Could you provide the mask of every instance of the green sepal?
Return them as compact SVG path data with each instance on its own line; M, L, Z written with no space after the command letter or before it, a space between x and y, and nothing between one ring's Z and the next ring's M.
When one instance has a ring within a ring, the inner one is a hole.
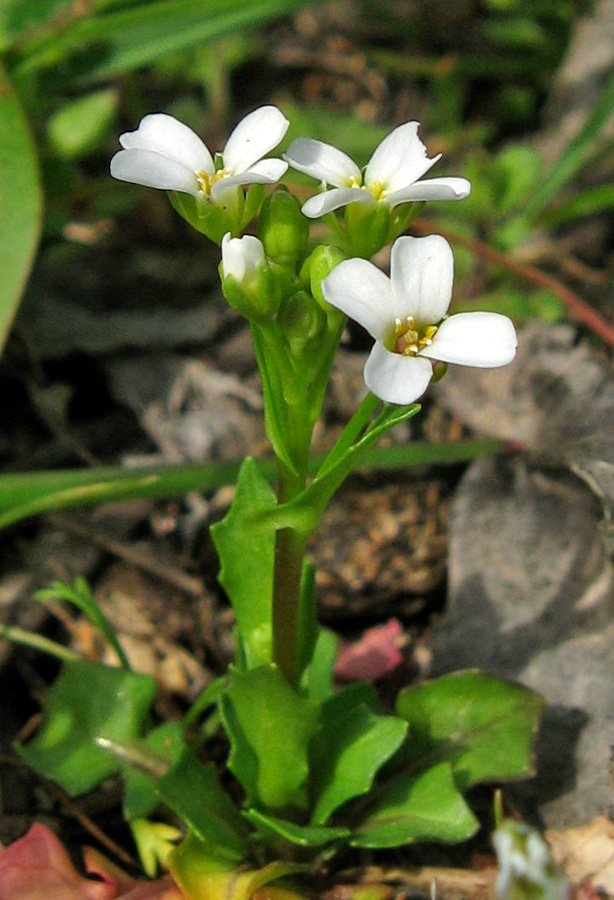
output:
M247 828L230 797L221 786L216 765L212 762L201 763L190 748L184 748L176 762L157 782L156 791L159 799L177 814L195 836L222 858L238 860L246 858L248 852L246 842Z
M450 764L443 762L417 774L405 773L393 780L370 813L353 833L349 841L351 846L375 849L400 846L415 842L434 841L453 843L468 839L478 830L479 823L465 802L455 783Z
M304 807L307 801L308 753L309 742L318 727L319 704L301 696L291 688L275 664L244 672L231 670L229 687L222 698L220 706L223 724L231 744L228 767L242 785L246 793L248 805L261 807L265 810L279 810L289 807Z
M391 219L391 210L385 203L381 202L373 203L352 203L345 208L345 223L347 236L353 251L353 255L368 259L384 247L388 241Z
M451 765L457 785L463 791L476 783L524 778L534 773L534 743L544 703L541 697L523 686L498 679L480 671L466 671L448 675L402 690L397 697L396 714L408 722L412 740L406 745L404 757L408 765L430 764L434 761L447 760Z
M16 744L16 751L32 768L59 784L72 796L90 791L107 778L120 772L124 766L120 758L103 748L109 742L125 745L138 744L141 730L155 697L156 683L155 678L82 660L66 661L60 674L48 692L42 715L41 727L33 740L26 745Z
M221 566L218 578L234 609L248 668L253 668L272 661L272 637L271 633L273 570L275 546L275 529L262 520L264 511L275 509L276 503L275 494L253 459L249 457L244 461L239 474L234 500L224 519L210 528Z
M194 229L208 238L215 244L220 245L223 236L230 231L232 237L239 236L240 229L225 209L213 203L203 194L202 198L196 198L191 195L181 192L168 192L169 200L175 211L191 225Z
M346 688L331 697L322 704L319 730L312 740L310 747L310 760L312 803L311 825L323 825L336 810L349 800L369 793L379 770L396 752L404 740L407 732L407 723L400 718L378 714L374 709L375 696L371 685L356 684Z

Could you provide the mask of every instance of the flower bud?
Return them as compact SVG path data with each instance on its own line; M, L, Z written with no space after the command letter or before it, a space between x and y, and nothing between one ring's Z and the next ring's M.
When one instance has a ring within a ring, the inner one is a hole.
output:
M277 310L280 300L280 290L276 280L266 260L263 246L258 238L248 235L238 238L231 238L228 232L223 238L221 243L222 257L220 272L223 293L230 305L250 320L262 320L271 318Z
M323 309L329 315L332 309L323 296L321 288L321 283L346 256L340 248L330 245L318 245L313 251L302 266L300 274L301 281L308 286L311 293Z
M258 234L263 243L267 256L275 262L285 267L293 269L304 250L309 236L309 220L301 213L299 200L282 185L269 195L263 203L258 223Z
M326 327L326 315L322 309L306 291L300 290L282 301L279 312L279 323L291 349L292 356L296 359L300 359L316 345L319 352L320 346L320 336Z

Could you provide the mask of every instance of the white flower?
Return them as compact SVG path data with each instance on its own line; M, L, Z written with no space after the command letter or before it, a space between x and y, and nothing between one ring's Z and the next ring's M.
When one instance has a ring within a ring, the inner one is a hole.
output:
M310 218L317 218L339 208L358 202L367 203L382 202L391 208L410 201L447 200L462 199L470 194L471 186L468 180L458 177L445 177L421 181L422 176L438 161L441 154L429 160L426 148L418 136L419 123L409 122L394 129L376 149L365 169L364 177L355 162L346 154L330 145L308 138L300 138L292 142L283 158L295 169L320 180L325 185L332 185L333 188L311 198L303 205L302 212Z
M282 139L289 125L288 121L275 106L264 106L247 115L232 132L221 155L221 166L217 167L209 150L197 135L188 127L169 115L160 113L149 115L142 119L136 131L122 134L119 139L122 149L111 160L111 175L117 179L156 188L187 193L195 197L205 194L217 203L228 188L251 183L274 183L282 177L288 165L280 159L263 159Z
M265 262L264 248L261 242L257 237L246 235L240 238L231 238L230 233L226 233L222 239L221 247L222 259L222 272L223 278L232 277L240 284L250 284L256 279L259 269Z
M451 248L442 236L433 235L423 238L401 237L392 246L390 278L369 261L362 259L342 260L322 283L323 295L330 304L361 324L376 341L364 369L365 382L371 391L383 401L403 405L410 404L423 394L432 378L434 361L487 368L505 365L514 359L517 343L514 327L510 319L500 314L483 312L460 313L445 318L452 294L453 260Z

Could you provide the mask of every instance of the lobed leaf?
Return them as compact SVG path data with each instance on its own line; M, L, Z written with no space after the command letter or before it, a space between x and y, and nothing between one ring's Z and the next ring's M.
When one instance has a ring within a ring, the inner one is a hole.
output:
M393 781L370 814L354 832L349 842L353 846L373 849L399 846L420 841L456 842L469 839L480 825L456 787L450 764L444 761L418 774L405 773Z
M402 743L407 732L407 723L400 718L376 714L372 702L365 702L365 689L373 687L359 683L346 688L325 701L322 706L320 718L321 728L313 738L310 749L311 786L315 803L311 819L311 825L323 825L335 810L351 799L368 793L379 770L392 756Z
M408 722L411 739L406 747L409 765L424 767L446 759L450 763L457 784L462 791L479 782L517 779L529 776L533 771L533 746L544 701L535 693L520 685L500 680L479 671L466 671L449 675L402 690L397 697L396 714Z
M221 701L220 708L225 729L231 743L228 767L245 789L248 804L261 806L270 810L280 809L291 805L303 805L306 801L306 784L308 776L308 744L318 727L319 704L302 697L291 688L275 664L245 672L232 671L229 687Z
M107 741L128 745L138 742L143 723L154 700L156 685L154 677L136 674L124 669L116 669L79 659L66 662L60 674L49 691L43 711L41 726L35 738L26 745L18 744L16 748L18 753L32 768L61 785L72 796L90 791L105 779L121 771L123 761L100 746Z

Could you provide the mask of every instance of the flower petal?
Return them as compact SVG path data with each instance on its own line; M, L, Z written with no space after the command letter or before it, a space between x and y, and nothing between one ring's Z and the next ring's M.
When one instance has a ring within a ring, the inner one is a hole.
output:
M227 142L222 155L223 163L234 175L243 173L280 143L289 126L289 122L276 106L264 106L255 110L240 121L231 134Z
M258 183L263 184L270 184L276 182L285 172L288 165L281 160L269 159L256 164L246 171L239 174L223 178L211 186L210 193L211 199L218 204L222 195L230 188L235 188L241 185Z
M200 191L196 176L192 170L182 163L150 150L121 150L111 159L110 170L111 175L116 179L164 190L174 190L198 196Z
M456 313L442 323L433 339L432 344L421 351L420 355L443 362L485 368L497 367L509 364L515 357L517 345L517 337L513 324L509 318L499 313L479 312Z
M423 176L440 158L441 154L432 159L427 158L427 149L418 136L419 122L409 122L395 128L375 150L366 168L364 182L368 188L372 188L379 182L387 193L396 192L412 184Z
M401 237L393 244L391 255L391 281L394 300L393 315L403 321L410 316L415 319L419 327L438 323L446 313L452 296L453 272L453 254L448 242L439 235L431 235L423 238Z
M330 190L325 191L312 197L303 204L302 209L303 214L309 218L318 218L330 212L353 203L357 203L370 204L375 202L371 194L360 188L334 188Z
M247 277L251 277L259 265L264 264L264 249L260 240L256 236L245 235L240 238L231 238L228 232L222 239L221 248L223 277L233 276L240 283Z
M388 351L379 340L374 346L364 368L364 379L371 392L385 402L402 405L410 404L422 396L432 378L433 368L429 361L418 356L406 356Z
M299 138L292 142L283 157L293 168L319 180L339 188L348 188L354 179L359 184L363 183L360 170L356 164L347 154L328 144L308 138Z
M198 135L193 130L170 115L160 113L145 116L141 121L136 131L122 134L119 139L121 146L127 150L144 150L154 152L183 164L194 172L203 171L210 175L214 172L214 163L209 151Z
M363 326L376 340L384 340L389 337L394 327L394 319L391 313L392 300L390 279L374 265L365 259L354 258L339 263L321 283L322 292L328 303L340 310Z
M467 179L459 177L444 177L419 181L403 189L394 192L383 199L391 208L401 203L416 201L443 200L462 200L471 193L471 184Z

